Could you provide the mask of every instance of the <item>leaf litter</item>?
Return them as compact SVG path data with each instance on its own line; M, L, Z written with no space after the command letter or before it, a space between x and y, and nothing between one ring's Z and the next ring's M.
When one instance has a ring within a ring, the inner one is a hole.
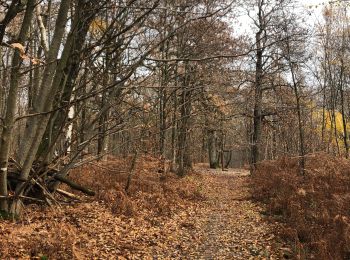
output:
M96 198L83 197L83 203L63 204L61 208L49 208L31 204L27 209L19 222L0 221L0 259L175 259L280 259L280 254L277 249L279 245L273 234L273 227L265 221L260 213L262 209L250 200L249 177L237 171L222 172L203 168L196 168L195 172L183 178L159 170L159 161L151 157L143 157L139 162L127 196L123 188L128 175L123 168L129 160L111 158L106 162L84 166L71 173L71 177L97 190ZM68 187L64 187L67 191L72 192Z

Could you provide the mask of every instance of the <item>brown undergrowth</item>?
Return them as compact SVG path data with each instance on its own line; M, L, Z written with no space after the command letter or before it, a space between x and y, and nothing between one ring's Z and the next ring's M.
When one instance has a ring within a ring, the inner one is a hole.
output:
M123 159L110 157L108 160L86 165L78 169L72 171L70 175L75 181L92 188L97 192L96 198L107 206L111 208L112 212L118 214L123 214L128 216L132 216L145 209L151 211L155 214L164 215L170 214L172 209L180 207L184 200L195 201L204 199L201 192L200 183L200 175L193 172L187 177L193 181L187 181L187 179L182 179L170 172L164 172L165 166L161 164L159 159L149 156L144 156L136 160L135 173L132 174L130 187L127 192L125 190L132 158L130 157ZM196 174L196 182L191 176Z
M175 237L180 224L187 218L186 212L194 211L198 202L206 199L202 194L201 175L193 173L184 178L179 178L175 174L163 171L164 167L160 163L158 159L148 156L138 157L128 194L124 190L129 173L131 158L110 158L106 161L91 163L70 172L70 178L82 185L92 188L96 191L96 196L92 198L85 197L78 193L83 199L82 203L72 204L63 204L58 208L50 208L36 205L28 206L21 220L17 222L5 221L0 221L0 259L107 259L111 256L123 258L134 257L141 258L159 254L164 251L162 247L167 246L164 241L171 236ZM75 192L66 187L62 187L70 192Z
M260 164L252 179L252 184L254 192L254 198L267 204L267 214L282 221L284 228L278 232L281 237L291 242L297 259L350 259L350 161L341 158L337 158L324 154L316 154L307 157L306 170L305 176L298 175L298 160L294 158L285 158L274 161L268 161Z

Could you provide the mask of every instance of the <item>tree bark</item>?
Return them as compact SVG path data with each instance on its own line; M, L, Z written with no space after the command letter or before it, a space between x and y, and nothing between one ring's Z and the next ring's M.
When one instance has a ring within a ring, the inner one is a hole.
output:
M208 129L208 146L209 158L209 162L210 168L215 169L219 167L219 155L218 153L219 149L218 144L218 140L217 131L213 129Z
M256 165L260 159L260 148L261 136L262 114L261 116L262 110L262 96L263 92L262 89L263 67L263 60L262 62L263 57L262 36L263 30L260 28L256 35L256 55L257 59L256 64L255 79L254 88L255 92L254 97L253 125L253 129L251 149L251 167L254 172ZM259 8L259 20L261 25L263 23L262 19L261 8Z
M189 126L191 113L192 103L192 98L190 86L190 77L191 77L188 64L186 66L184 80L183 78L183 83L181 96L180 111L180 115L178 131L178 160L177 158L178 164L178 175L182 176L186 175L186 171L192 167L192 162L189 143L190 128Z
M68 12L70 5L70 0L62 0L60 6L56 22L55 30L46 61L48 65L45 68L40 88L38 92L41 98L36 97L35 111L40 113L41 112L50 111L52 108L53 100L59 84L63 75L63 70L67 62L71 47L68 38L60 60L56 66L56 62L67 21ZM20 163L23 165L21 174L21 178L28 179L31 168L47 126L49 119L49 115L43 115L39 117L32 117L28 119L27 126L25 132L26 140L23 141L21 145L20 156ZM18 213L22 210L21 203L17 200L12 203L11 208L11 213ZM24 184L19 184L16 188L15 193L17 196L21 195L25 186Z
M0 195L4 196L8 196L7 187L7 176L9 155L10 151L10 147L13 136L13 132L16 109L17 101L17 95L19 83L21 77L20 72L20 68L22 60L21 55L19 50L15 50L12 61L10 84L9 94L7 98L7 102L5 118L3 124L3 130L1 135L0 152ZM36 0L29 0L27 6L24 18L22 24L20 32L18 38L18 43L22 44L26 41L33 15ZM8 205L6 199L0 199L0 209L8 212Z

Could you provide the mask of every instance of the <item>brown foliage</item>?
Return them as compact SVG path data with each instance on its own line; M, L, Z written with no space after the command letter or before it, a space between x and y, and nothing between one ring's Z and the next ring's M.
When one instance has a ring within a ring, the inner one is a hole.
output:
M261 163L253 177L252 183L255 199L267 203L268 213L275 217L279 216L285 224L284 230L280 232L280 236L292 242L297 258L302 259L349 259L350 253L350 162L341 158L337 158L324 154L318 154L307 157L306 176L298 176L298 160L294 158L285 158Z
M132 176L132 180L127 195L124 189L127 181L129 165L131 162L131 158L122 159L118 158L111 158L107 161L91 165L87 165L79 169L74 170L69 176L74 180L97 191L97 198L111 208L113 213L131 216L144 209L150 210L157 214L164 215L170 214L171 208L180 207L183 200L190 200L195 201L204 199L199 190L196 183L186 181L169 172L165 173L159 170L159 159L148 156L145 156L136 160L135 174Z

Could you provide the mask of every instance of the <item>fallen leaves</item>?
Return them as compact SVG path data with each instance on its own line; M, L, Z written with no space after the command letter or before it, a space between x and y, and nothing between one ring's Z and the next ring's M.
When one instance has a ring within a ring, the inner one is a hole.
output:
M270 227L263 220L260 214L261 209L251 201L237 198L246 198L249 191L246 184L248 178L235 174L194 174L184 178L179 178L169 173L165 179L160 180L155 164L148 162L140 165L131 187L131 196L126 198L121 193L120 187L125 180L120 174L111 173L107 176L90 174L85 168L80 174L85 174L87 182L94 181L99 185L95 176L99 176L98 180L109 181L110 187L105 187L106 191L101 191L96 199L73 205L66 205L60 210L34 207L29 209L20 223L2 222L0 226L0 245L4 250L0 251L0 258L16 258L25 259L46 256L50 259L185 259L273 259L277 258L274 252L274 239L271 235ZM132 203L133 213L128 215L126 210L119 211L114 208ZM114 186L116 192L112 192Z

